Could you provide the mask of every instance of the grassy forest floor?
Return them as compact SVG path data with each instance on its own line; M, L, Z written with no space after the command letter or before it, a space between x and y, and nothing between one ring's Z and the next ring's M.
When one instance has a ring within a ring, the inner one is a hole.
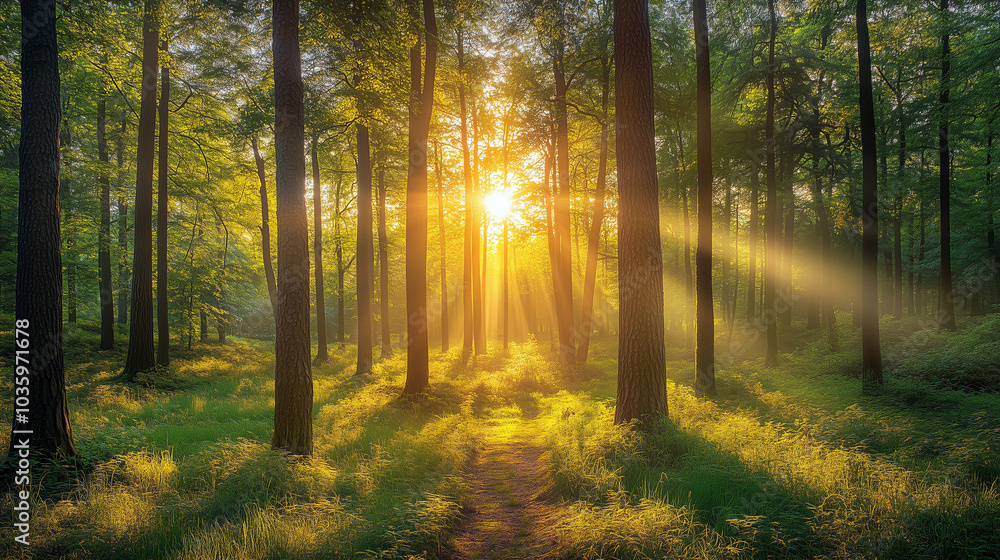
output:
M1000 314L962 321L957 335L923 329L920 321L882 322L888 380L883 393L868 398L860 395L858 335L845 316L833 332L782 328L781 366L765 370L757 346L720 328L717 347L728 365L718 372L719 394L713 401L693 398L693 351L668 348L669 421L650 436L613 424L617 345L613 339L596 340L588 365L556 366L548 342L513 345L507 355L495 345L486 356L463 363L459 349L432 355L430 393L414 398L400 399L406 369L403 355L379 362L373 376L354 376L354 347L334 348L330 362L314 368L314 458L293 458L270 450L273 406L273 345L241 339L173 349L171 367L150 377L153 386L126 384L117 379L125 351L99 352L97 329L85 324L69 329L67 352L68 403L83 475L70 481L36 467L30 547L3 539L0 555L5 558L146 558L151 559L378 558L1000 558L1000 336ZM0 444L6 449L12 403L0 401ZM12 512L13 494L0 499L2 511ZM13 395L11 376L4 376L2 394ZM10 349L13 333L0 333L0 345Z

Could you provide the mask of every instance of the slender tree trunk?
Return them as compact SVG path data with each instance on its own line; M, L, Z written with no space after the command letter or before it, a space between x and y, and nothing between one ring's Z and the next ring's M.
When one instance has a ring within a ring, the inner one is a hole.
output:
M406 283L408 348L407 355L407 371L404 394L422 393L429 385L428 326L426 295L427 223L427 141L433 105L433 97L437 58L437 28L433 0L422 0L425 55L421 74L421 40L417 41L410 51L411 102L409 106L409 129L408 144L409 162L407 178L406 229ZM411 17L415 25L419 24L420 0L412 0L410 7Z
M748 231L748 274L747 297L747 310L746 321L751 323L756 316L755 309L756 298L755 291L757 280L758 238L759 228L758 219L759 197L759 170L753 167L751 175L750 213Z
M766 233L765 260L766 266L764 288L765 300L769 309L762 309L766 322L766 353L764 365L769 368L777 365L777 335L776 314L779 300L777 296L779 231L777 204L777 190L775 170L774 120L775 88L774 84L775 72L774 52L775 48L777 21L774 4L774 0L768 0L768 7L770 15L770 33L768 66L766 78L767 86L766 120L765 129L767 196L765 206L765 225Z
M261 214L262 256L269 297L272 308L272 313L277 317L276 304L276 288L275 275L272 264L270 241L269 216L269 205L266 184L266 178L264 161L259 151L257 136L251 136L251 142L260 186Z
M100 350L111 349L114 345L114 298L111 267L111 232L110 181L107 171L109 160L106 135L106 89L102 80L100 95L97 107L97 140L99 161L103 164L99 174L100 196L100 226L98 238L99 282L101 317L101 335ZM102 63L107 64L108 59L105 52Z
M651 430L659 417L667 414L663 308L662 255L659 227L657 172L655 155L652 60L648 6L646 0L614 0L616 126L616 144L619 186L619 261L620 339L615 423L640 420L640 428Z
M389 299L389 278L388 245L386 226L386 197L385 168L383 164L379 167L378 188L378 220L380 287L381 344L381 359L386 359L392 356L391 333Z
M117 197L118 253L118 284L120 292L118 298L118 323L123 325L127 323L129 300L130 270L128 260L128 231L127 226L128 204L125 196L122 191ZM127 123L125 111L123 111L120 134L116 140L117 179L119 188L124 192L124 182L122 178L124 166L124 138L127 131L126 127Z
M76 234L75 227L71 226L66 228L66 243L67 263L66 267L67 287L67 322L71 325L77 324L77 284L79 255L76 249Z
M335 191L335 252L337 263L338 279L337 302L337 326L338 330L337 337L338 344L343 347L345 340L345 325L346 321L345 312L345 267L343 259L343 246L341 234L341 216L342 210L341 206L342 194L342 175L338 174L337 183Z
M688 188L686 184L680 184L681 180L678 172L678 183L681 189L683 214L684 234L684 263L685 285L684 313L685 321L685 343L689 349L695 340L695 329L693 324L692 309L694 302L694 274L691 262L691 241L690 208L688 198ZM679 162L678 169L683 166L683 160Z
M795 224L795 197L793 187L792 167L794 163L790 154L785 157L784 174L785 192L787 199L785 205L786 211L785 216L783 258L783 271L782 275L783 285L781 289L783 302L781 317L784 326L791 326L792 310L793 279L792 274L794 230Z
M716 395L714 351L714 310L712 278L713 243L712 202L713 172L711 133L712 128L711 113L711 90L709 40L708 25L705 0L693 0L694 15L697 85L696 113L697 117L698 228L697 269L697 328L695 392L697 396L711 396Z
M17 266L15 292L15 375L18 387L24 386L22 379L30 383L30 401L23 409L16 401L7 456L13 458L30 447L31 456L62 458L76 456L68 415L65 385L62 315L62 264L60 254L60 130L61 110L59 100L60 85L54 4L39 0L24 0L21 4L21 102L20 122ZM22 493L28 492L28 487L19 485Z
M557 187L554 191L554 217L558 267L554 272L558 287L556 297L560 344L559 359L560 363L574 362L576 353L574 335L574 324L572 298L571 225L569 155L568 147L567 88L565 73L565 43L560 36L555 41L555 52L553 60L555 83L555 110L557 154L556 167Z
M158 39L161 10L159 0L146 0L144 4L141 96L138 132L135 200L133 273L131 295L131 315L129 345L123 375L128 380L134 380L138 373L151 369L156 363L153 340L152 265L152 188L157 103L156 81L158 69Z
M598 258L598 250L605 210L605 198L608 148L607 144L608 114L607 108L610 92L610 62L606 55L602 60L602 113L598 170L594 207L588 239L588 248L583 297L583 307L581 317L581 338L576 357L578 362L587 362L590 341L594 328L593 308Z
M435 140L435 171L437 187L437 203L440 258L440 293L442 329L442 352L447 354L449 347L449 321L446 274L446 236L444 220L444 202L441 169L438 150L440 145Z
M168 66L164 65L161 69L161 97L159 105L158 188L157 221L157 324L158 332L157 365L169 365L168 265L167 260L168 244L168 215L168 134L169 112L169 93L170 87ZM162 40L161 49L166 53L168 47L167 40Z
M271 447L299 455L312 455L312 428L313 389L310 358L308 226L305 199L305 180L303 90L299 49L299 0L275 0L273 11L273 62L275 93L275 134L278 249L274 434Z
M464 36L463 29L460 24L457 30L458 68L460 77L458 90L460 103L461 138L463 162L464 204L464 214L463 289L462 293L463 307L463 356L467 356L472 353L475 342L473 291L473 248L473 235L472 182L470 156L468 143L464 51Z
M226 288L227 284L226 275L226 271L228 256L229 230L223 219L220 211L215 206L214 211L218 221L217 228L220 227L224 230L224 244L218 255L218 260L221 265L219 271L218 294L216 298L218 311L217 318L217 326L218 342L224 344L229 330L229 320L226 308L227 304L226 299ZM304 180L304 169L303 171L303 182Z
M357 126L358 160L357 166L358 180L358 195L357 199L358 217L356 264L358 320L358 359L356 369L356 375L370 374L373 366L373 311L374 271L372 201L372 170L369 129L360 122Z
M987 231L987 245L992 259L993 271L993 275L995 282L995 294L994 305L1000 305L1000 254L998 251L996 241L996 232L997 228L994 216L997 210L998 202L1000 202L1000 197L993 193L992 157L993 141L993 132L992 134L993 121L990 121L987 134L986 175L986 192L993 202L993 206L989 211Z
M863 391L870 392L881 386L883 382L878 317L877 263L878 243L878 200L876 159L874 106L872 96L872 81L866 0L858 0L856 10L858 48L860 97L859 101L863 163L862 228L862 350L863 360L862 383Z
M940 187L940 230L941 264L938 318L942 328L952 331L956 330L951 258L950 197L950 173L951 169L949 139L949 117L948 113L950 89L950 36L947 26L950 25L948 0L941 0L940 9L945 20L946 27L941 39L942 57L942 75L940 97L941 113L939 127Z
M317 352L315 363L324 363L329 359L327 344L327 327L325 307L324 278L322 249L323 243L323 220L322 191L319 173L318 148L318 139L315 135L311 140L311 159L313 186L314 224L314 252L315 300L317 323Z
M482 200L479 173L479 154L478 143L479 139L478 120L475 97L472 96L473 149L472 216L472 232L471 236L473 308L475 351L476 355L485 354L487 350L485 328L484 297L482 279L479 266L480 252L480 239L482 224Z

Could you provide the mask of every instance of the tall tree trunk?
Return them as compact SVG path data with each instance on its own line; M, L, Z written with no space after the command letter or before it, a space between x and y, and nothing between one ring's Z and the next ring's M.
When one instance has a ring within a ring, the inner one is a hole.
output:
M770 32L768 66L766 77L767 91L765 134L767 195L765 206L765 225L766 233L765 260L766 265L764 287L765 301L768 309L762 309L766 322L766 353L764 365L769 368L777 365L777 334L776 315L778 304L777 291L779 232L777 205L777 190L775 170L774 120L775 88L774 84L775 72L774 52L775 48L777 21L774 4L774 0L767 0L770 17Z
M76 456L68 415L65 385L62 314L62 275L59 196L60 186L60 85L54 4L39 0L24 0L21 4L21 102L20 124L17 259L15 294L15 374L18 386L24 386L22 379L30 383L30 401L23 409L16 401L7 456L14 458L19 447L25 451L30 444L31 456L62 458ZM23 494L28 487L19 485Z
M558 288L555 294L560 345L559 356L560 363L569 363L575 359L574 323L572 301L572 286L570 188L567 105L567 87L565 75L565 42L561 36L555 39L553 63L555 82L555 111L557 154L556 163L557 177L554 201L554 218L558 268L553 272L556 279Z
M695 335L692 314L692 308L694 301L694 274L691 262L691 242L690 207L688 197L688 188L686 183L682 184L679 171L677 175L678 185L681 189L682 200L684 235L684 251L683 255L684 261L685 287L684 311L685 327L685 344L689 347L694 343ZM683 156L678 163L677 170L684 166ZM677 138L680 147L681 139Z
M361 375L371 373L373 365L373 340L374 336L373 323L374 262L372 204L372 168L370 143L368 126L358 122L357 129L358 159L357 167L358 179L358 191L357 200L358 218L356 264L358 329L358 354L356 374Z
M406 283L408 349L407 354L407 373L404 394L422 393L429 385L428 326L426 295L427 225L427 142L432 111L437 57L437 29L433 0L422 0L424 31L423 41L418 40L410 51L410 92L412 101L409 105L408 165L406 208ZM410 8L412 24L419 27L421 0L412 0ZM421 69L421 42L426 44L422 76Z
M487 349L485 327L484 298L482 279L479 266L480 254L480 238L482 230L482 219L483 209L479 171L479 139L478 118L476 108L476 98L472 96L473 151L472 158L473 175L472 190L472 235L471 239L473 294L473 308L475 351L476 355L486 354Z
M950 203L950 178L949 117L948 113L950 89L950 37L948 28L950 24L948 0L941 0L940 9L945 20L945 30L941 38L942 58L942 75L940 95L939 99L941 112L939 127L940 191L940 235L941 253L940 284L938 310L938 319L942 327L952 331L956 330L951 258Z
M757 280L757 272L759 220L758 214L759 202L759 170L755 166L751 171L750 213L748 231L748 274L747 297L747 308L746 321L751 323L756 316L755 309L756 298L755 291Z
M335 254L337 262L338 281L337 298L337 326L338 330L337 337L338 344L343 347L345 340L345 325L346 321L345 312L345 267L343 259L343 244L341 234L341 216L342 210L341 205L342 197L342 175L338 173L337 183L335 191Z
M786 211L785 215L783 257L782 264L783 268L782 277L783 285L780 289L783 295L784 304L781 309L781 314L783 325L790 326L792 317L792 307L793 279L792 274L794 230L795 220L795 197L793 183L793 163L792 155L788 154L784 159L783 171L783 181L786 186L785 194L787 199L784 205Z
M118 280L119 289L118 304L118 323L123 325L127 323L127 317L129 302L129 291L130 269L128 265L128 234L127 224L128 204L124 193L120 192L117 197L118 253L118 265L119 269ZM123 111L120 135L116 140L116 155L118 187L124 191L124 183L122 176L124 165L124 140L127 122L126 115Z
M449 321L446 274L446 236L444 220L444 206L443 187L439 156L439 145L435 140L435 172L437 188L437 204L440 260L440 295L442 330L442 352L447 353L449 348Z
M275 0L273 11L273 63L275 94L275 131L278 265L277 270L277 294L274 434L271 447L299 455L311 455L313 450L312 433L313 390L310 357L308 226L305 199L305 180L303 90L299 49L299 0Z
M262 255L267 286L273 314L277 318L276 301L276 286L275 275L272 264L270 241L269 216L269 205L266 184L266 177L264 161L259 151L257 136L251 136L251 145L253 150L260 187L261 215Z
M899 147L898 160L898 174L900 183L895 197L893 225L894 229L894 260L896 265L894 282L895 286L893 312L896 319L902 319L904 306L903 295L902 275L903 269L902 244L902 219L904 199L904 182L906 158L906 131L903 110L903 101L900 94L896 99L900 122L898 136ZM901 81L897 78L896 91L901 93Z
M859 100L863 166L862 223L862 352L863 360L862 383L863 391L871 392L883 384L878 317L877 259L878 255L878 200L876 158L874 105L872 95L871 65L866 0L858 0L856 7L856 18L858 47L860 99Z
M161 96L159 107L158 183L157 228L157 328L158 332L157 365L169 365L168 269L167 256L168 227L167 223L168 205L168 134L169 112L169 69L165 64L161 69ZM168 47L167 40L162 40L161 49L166 53Z
M993 132L992 134L993 120L988 124L987 141L986 168L986 193L993 202L993 206L989 210L987 232L987 245L992 258L993 272L995 283L995 294L994 305L1000 305L1000 254L998 251L996 241L996 224L994 216L997 210L998 202L1000 202L1000 197L993 193L992 178L993 180L992 167Z
M391 333L389 299L389 278L388 245L386 226L386 199L385 166L379 166L378 186L378 234L380 281L381 352L381 359L387 359L393 355L391 340Z
M652 60L648 5L645 0L614 0L616 127L616 144L619 186L619 261L620 337L615 424L639 419L641 428L652 429L658 417L667 415L663 306L662 257L659 224L657 172L655 155Z
M156 359L153 340L152 265L152 188L157 103L156 81L158 69L158 38L161 13L160 0L146 0L144 4L141 96L138 131L133 254L133 273L131 295L131 315L129 345L123 375L128 380L134 380L137 374L154 367Z
M323 242L323 221L322 190L319 174L318 147L318 138L314 135L311 141L311 161L313 185L314 221L314 252L315 300L317 323L317 335L318 343L315 364L324 363L328 360L327 335L327 328L325 308L324 278L322 248Z
M71 325L77 324L77 287L79 254L76 248L76 235L75 226L66 227L66 243L67 263L66 267L67 287L67 322Z
M101 335L100 350L112 349L114 343L114 311L110 248L111 238L110 180L107 173L109 158L106 135L106 93L103 81L97 107L97 139L99 160L103 165L99 173L100 197L100 226L98 238L99 290L101 314ZM108 62L106 53L103 58L104 64Z
M461 137L463 161L464 207L463 291L462 290L463 308L463 356L468 356L473 351L475 342L473 291L473 237L472 179L470 157L468 142L464 52L464 35L463 28L460 24L457 30L458 68L460 77L458 89L460 104Z
M588 249L585 274L581 320L581 338L576 357L578 362L587 362L590 341L594 328L593 310L599 245L605 210L605 200L608 145L608 113L607 108L610 92L610 62L606 53L602 60L602 103L599 162L593 212L588 239Z
M711 130L711 90L709 40L708 25L705 0L693 0L697 80L697 99L696 103L697 131L698 218L697 279L697 328L695 392L697 396L711 396L716 395L714 351L714 309L712 285L713 232L712 213L712 200L713 172Z

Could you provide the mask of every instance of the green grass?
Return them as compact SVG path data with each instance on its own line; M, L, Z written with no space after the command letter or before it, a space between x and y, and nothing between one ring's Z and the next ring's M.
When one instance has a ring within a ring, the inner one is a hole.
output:
M373 376L354 376L354 347L333 348L329 363L314 367L314 456L304 459L270 450L273 408L273 346L243 339L174 349L170 367L136 385L118 379L123 351L99 352L93 329L75 328L68 332L67 379L70 415L83 471L78 479L50 476L33 489L32 546L27 548L5 540L0 555L11 558L106 558L195 559L448 557L451 535L471 501L470 468L487 430L529 422L544 434L550 477L539 482L553 512L531 541L551 542L550 558L1000 558L1000 498L997 484L1000 441L1000 396L989 387L927 381L903 355L919 356L915 348L900 347L921 325L893 324L885 329L886 387L876 396L862 397L854 366L858 352L857 332L843 321L834 335L793 326L776 369L763 368L758 343L747 343L718 371L719 395L711 401L693 397L693 351L668 348L669 418L647 435L613 422L617 345L614 340L594 340L588 365L557 366L545 345L515 344L508 353L492 344L488 354L463 363L459 349L432 355L430 393L400 399L405 373L404 355L379 363ZM987 343L996 319L965 323L958 334L935 334L926 351L942 354L958 338L968 354ZM0 439L9 435L10 398L0 402ZM720 329L717 349L736 349ZM14 497L8 493L0 502L9 512ZM496 482L505 489L518 475Z

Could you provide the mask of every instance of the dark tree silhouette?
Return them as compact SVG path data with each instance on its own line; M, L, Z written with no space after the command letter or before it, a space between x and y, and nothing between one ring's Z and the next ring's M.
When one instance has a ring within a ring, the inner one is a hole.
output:
M373 316L374 264L372 200L372 168L370 152L369 130L367 126L359 122L357 128L358 160L357 164L358 184L357 207L358 211L357 250L356 256L357 274L358 352L356 374L367 374L372 371L373 361Z
M101 336L100 349L104 350L111 349L114 345L114 298L111 267L111 223L110 200L110 181L107 171L109 160L106 131L106 107L107 91L102 79L97 108L97 143L99 160L103 165L99 174L101 219L98 237L99 287L101 315ZM106 52L102 61L107 64Z
M156 358L153 340L152 263L153 254L152 241L152 195L155 137L157 109L158 38L161 14L160 0L146 0L144 4L141 98L138 131L133 254L133 268L131 298L131 315L129 345L123 374L126 379L134 380L137 374L155 367Z
M951 169L949 139L950 61L951 57L949 32L950 16L948 0L941 0L940 9L945 28L941 38L942 57L941 61L942 75L939 101L940 109L939 136L940 185L940 209L941 213L940 232L941 258L940 286L938 312L938 319L942 327L952 331L956 330L951 255L950 188L950 173Z
M407 179L406 218L406 286L408 347L407 352L407 372L404 393L411 394L422 392L428 385L428 323L426 299L427 222L427 146L432 108L437 56L437 28L433 0L422 0L423 18L423 41L418 39L410 51L410 91L408 145L409 161ZM419 29L421 0L413 0L409 6L412 23ZM421 43L425 43L425 58L421 65Z
M310 364L308 227L305 200L305 182L303 87L299 46L299 0L275 0L273 10L273 61L275 92L275 132L278 266L277 271L277 294L274 434L271 447L300 455L310 455L312 451L312 412L313 390Z
M15 329L16 350L26 349L25 354L17 354L15 376L30 379L30 397L26 419L14 415L8 456L15 456L15 446L29 440L31 456L69 457L76 455L67 409L62 331L62 275L59 196L60 184L60 123L61 117L59 63L55 18L55 4L44 0L24 0L21 4L21 93L17 255L18 259L15 290Z
M638 419L644 423L667 412L663 309L662 258L659 225L657 174L654 141L652 55L649 22L648 3L644 0L614 0L616 126L616 141L619 188L619 257L620 339L615 423Z
M862 219L862 351L863 359L862 386L864 391L868 392L883 384L881 351L879 342L877 265L878 257L878 206L876 146L875 124L866 0L857 0L856 17L858 41L859 79L860 96L859 103L862 148L863 172L862 195L863 214Z
M715 395L714 330L714 316L712 282L713 225L712 220L712 187L713 179L711 129L711 89L709 39L706 4L705 0L693 0L697 81L696 115L697 119L698 229L698 244L696 256L697 324L696 367L695 391L698 396Z

